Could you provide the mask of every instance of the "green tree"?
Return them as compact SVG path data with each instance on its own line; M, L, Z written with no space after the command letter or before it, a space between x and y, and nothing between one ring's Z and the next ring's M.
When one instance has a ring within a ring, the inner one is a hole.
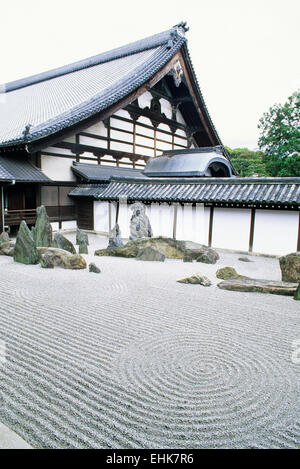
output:
M265 163L268 173L272 176L300 176L300 91L298 90L290 96L285 104L276 104L270 108L268 112L260 119L258 127L261 132L258 144L260 149L263 150L265 155L263 159Z
M256 175L260 177L264 177L269 175L267 171L265 162L264 161L264 156L263 152L259 151L253 151L246 148L239 148L233 149L226 147L229 154L231 160L240 177L250 177Z

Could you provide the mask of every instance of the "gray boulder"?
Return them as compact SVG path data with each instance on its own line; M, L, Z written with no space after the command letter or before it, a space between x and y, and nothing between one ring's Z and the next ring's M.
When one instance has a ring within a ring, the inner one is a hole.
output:
M0 246L3 243L5 243L10 241L9 236L7 232L2 232L0 235Z
M37 207L36 211L37 215L36 222L34 229L32 230L32 234L35 241L36 247L50 247L52 244L52 228L45 207L43 206Z
M50 247L39 247L37 248L39 260L42 267L52 268L52 267L60 267L73 270L84 269L88 266L85 260L81 255L77 254L72 254L68 251L63 250L58 248Z
M23 220L20 225L15 244L13 257L15 262L19 262L25 264L38 264L38 253L36 247L35 242L29 229L25 221Z
M215 264L219 258L219 256L217 252L210 248L207 248L204 252L197 257L196 261L199 262L209 264Z
M58 248L68 251L73 254L76 254L76 250L74 246L71 241L70 241L60 233L56 232L58 233L55 233L53 241L52 246Z
M188 277L178 280L177 281L178 283L191 284L198 284L207 287L212 285L211 281L204 275L199 272L196 273Z
M14 249L15 243L12 241L7 241L9 242L4 242L1 244L0 245L0 255L13 256L14 254Z
M165 261L165 257L163 254L149 246L147 247L142 249L138 251L138 253L135 260L152 261L158 261L163 262Z
M89 266L89 272L97 273L101 273L101 271L99 267L97 267L95 263L90 263Z
M118 224L116 223L115 227L112 230L110 234L108 248L116 248L121 247L123 246L123 242L121 238L121 232Z
M300 281L300 252L294 252L296 253L291 253L285 256L280 257L279 261L282 274L282 280L288 282L295 282L299 283Z

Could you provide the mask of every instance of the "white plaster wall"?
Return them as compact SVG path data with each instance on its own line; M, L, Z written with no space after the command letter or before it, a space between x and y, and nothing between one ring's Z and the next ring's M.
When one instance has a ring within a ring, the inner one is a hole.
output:
M159 99L161 106L161 112L165 114L168 119L171 119L172 117L172 108L171 103L167 100L163 98Z
M85 132L90 133L101 136L107 136L107 130L105 127L103 122L101 121L100 121L95 124L85 129ZM80 142L83 137L81 135L80 137ZM101 143L103 142L104 144L103 140ZM99 143L99 140L98 141Z
M148 92L143 93L138 99L139 108L140 106L142 109L146 107L150 107L151 103L152 97L151 93L147 91Z
M55 181L75 181L76 178L71 169L73 159L68 158L58 157L45 155L41 155L41 168L44 173L51 179Z
M251 211L247 209L216 208L215 208L214 211L213 225L212 246L219 248L248 251L249 245L250 223L250 217Z
M63 221L62 224L62 230L72 230L77 228L77 224L76 220L72 220L74 221Z
M255 252L268 254L283 255L296 251L297 247L298 225L298 212L279 211L261 210L256 210L253 250Z
M107 233L109 232L109 202L105 201L94 201L94 229L95 231L99 231Z
M205 208L203 204L198 204L194 207L190 204L185 204L182 206L178 204L177 212L176 239L181 240L188 240L196 242L202 244L207 244L207 240L209 213L209 209Z
M118 222L121 232L121 237L124 238L129 238L130 234L130 220L132 215L132 211L130 209L131 206L126 204L127 203L120 203L119 206L119 211Z
M173 237L173 227L174 207L169 205L165 203L161 204L156 203L152 203L151 206L147 206L148 214L154 237L160 236L169 237Z
M54 231L58 231L59 227L59 226L58 222L52 222L50 223L52 227L53 232Z

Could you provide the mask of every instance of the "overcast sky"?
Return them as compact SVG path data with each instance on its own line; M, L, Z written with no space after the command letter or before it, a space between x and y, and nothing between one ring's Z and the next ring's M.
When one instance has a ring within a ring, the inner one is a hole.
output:
M233 148L246 146L253 149L257 148L258 132L257 125L260 117L273 103L284 102L300 85L300 62L299 58L300 42L300 0L138 0L53 0L48 2L40 0L16 0L2 3L0 11L1 22L0 26L1 54L0 84L76 61L165 30L182 21L187 21L190 30L187 34L188 45L201 90L216 128L224 144Z

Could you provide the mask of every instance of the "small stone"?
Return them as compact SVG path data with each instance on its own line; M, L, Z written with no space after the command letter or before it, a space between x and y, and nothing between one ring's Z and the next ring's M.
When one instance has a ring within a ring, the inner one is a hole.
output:
M237 273L235 269L232 267L225 267L217 270L216 275L217 278L225 280L227 279L234 278L248 278Z
M99 267L97 267L95 263L90 263L89 266L89 272L97 273L101 273L101 271Z
M54 247L62 249L68 251L73 254L76 254L76 251L74 246L71 241L70 241L60 233L56 232L58 233L55 233L54 238L52 245Z
M35 244L35 242L27 225L23 219L19 228L16 240L13 257L15 262L19 262L25 264L38 264L38 253Z
M150 261L157 261L164 262L165 260L165 256L161 253L158 251L153 249L153 248L149 246L145 248L138 251L138 253L136 257L136 260Z
M300 302L300 282L298 286L298 287L294 295L294 300L299 300Z
M183 262L193 262L193 259L189 256L184 256L183 258Z
M211 281L204 275L199 272L198 272L188 277L181 279L176 281L179 283L190 284L198 284L207 287L212 285Z
M239 261L246 262L251 262L253 261L248 258L243 256L243 257L238 258Z

